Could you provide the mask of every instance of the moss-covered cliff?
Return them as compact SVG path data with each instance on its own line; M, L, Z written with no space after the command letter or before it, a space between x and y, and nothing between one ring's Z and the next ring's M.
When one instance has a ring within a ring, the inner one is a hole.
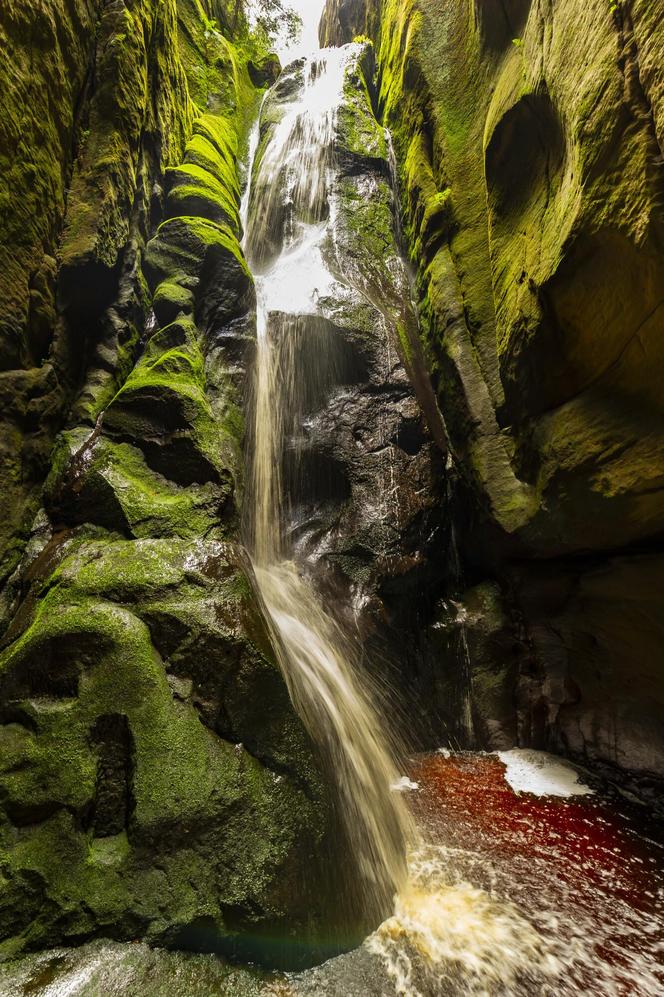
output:
M1 524L4 634L0 655L0 955L98 934L296 961L323 930L332 937L323 871L333 818L316 756L293 710L253 599L247 562L237 543L242 482L242 398L246 352L252 337L253 283L240 249L240 163L262 90L274 76L275 64L224 0L132 0L111 4L45 0L34 5L3 3L0 25L14 60L3 62L0 125L2 225L2 468L0 481L7 509ZM296 930L300 947L281 945Z
M526 618L518 627L521 667L495 666L510 687L498 718L481 691L487 682L478 664L475 710L480 728L487 718L509 740L518 723L520 740L561 749L616 774L629 770L635 786L648 798L664 777L664 676L659 649L664 641L660 541L664 526L664 410L660 388L664 334L664 176L662 161L664 115L662 5L635 0L547 3L531 0L465 0L461 3L378 0L330 0L322 26L323 41L336 43L367 32L377 48L376 110L392 131L399 163L406 239L417 273L423 339L460 481L459 520L468 523L464 542L467 581L497 576L515 615Z

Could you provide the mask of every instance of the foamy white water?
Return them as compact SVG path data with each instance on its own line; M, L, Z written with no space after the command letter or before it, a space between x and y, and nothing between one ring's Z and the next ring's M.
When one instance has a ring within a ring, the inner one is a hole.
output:
M449 877L456 858L454 851L441 846L421 846L411 857L408 886L398 896L394 916L383 923L367 943L368 950L381 959L399 997L431 997L439 986L441 993L480 995L516 993L519 984L528 978L551 983L560 975L562 965L550 943L512 906L492 897L490 893L467 882L451 882Z
M496 753L506 767L505 779L516 793L529 793L539 796L552 796L563 797L593 795L593 790L581 782L578 770L570 763L563 759L545 752L519 748Z

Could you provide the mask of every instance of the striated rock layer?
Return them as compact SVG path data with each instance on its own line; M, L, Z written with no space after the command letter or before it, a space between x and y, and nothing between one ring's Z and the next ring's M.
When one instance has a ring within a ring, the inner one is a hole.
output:
M470 648L474 737L483 744L523 743L560 750L615 777L653 804L660 800L664 774L664 598L659 581L664 565L664 408L660 386L664 346L664 38L659 27L664 7L638 0L544 3L528 0L473 0L453 4L435 0L330 0L321 28L322 42L337 44L361 33L374 39L377 55L375 103L380 120L392 129L399 167L406 240L417 274L423 341L459 479L456 512L467 596L456 593L456 608L441 604L429 640L433 682L445 696L459 680L458 633ZM434 674L441 656L448 666Z
M335 906L338 830L329 779L290 702L252 593L251 571L241 548L245 387L254 334L255 288L240 246L240 160L262 95L278 67L249 29L236 0L5 0L0 17L0 36L10 56L0 68L0 488L5 500L0 533L0 956L101 934L295 964L345 943ZM345 78L321 253L334 286L320 290L314 317L276 316L310 343L334 354L334 377L303 389L288 447L289 526L303 562L351 620L380 668L394 660L418 707L413 741L433 737L467 745L549 747L586 762L660 809L664 772L664 552L664 428L660 382L664 336L663 48L660 0L557 0L330 0L321 26L325 43L366 36ZM296 63L265 104L273 126L302 79ZM398 238L412 257L413 289L398 254Z

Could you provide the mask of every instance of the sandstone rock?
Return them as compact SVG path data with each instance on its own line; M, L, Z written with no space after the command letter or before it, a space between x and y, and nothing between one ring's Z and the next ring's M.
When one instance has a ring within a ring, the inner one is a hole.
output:
M261 956L260 935L300 921L302 931L321 917L324 904L319 860L330 818L323 785L307 739L292 712L283 682L252 604L251 590L235 549L216 541L120 540L87 528L72 536L53 577L35 575L34 584L52 589L35 604L23 631L4 652L0 666L3 813L0 819L4 882L0 921L3 955L12 955L23 947L105 933L128 939L141 935L157 943L193 945L197 934L230 955L238 945ZM188 679L189 694L174 695L168 679ZM298 872L306 855L306 876Z
M1 844L0 957L56 942L104 935L228 953L249 960L301 962L334 950L341 927L327 872L336 827L325 776L293 709L253 600L249 567L238 545L245 367L252 331L253 285L239 245L239 161L259 95L248 68L266 55L247 34L235 46L224 2L146 2L93 9L72 3L28 16L9 8L1 15L20 56L43 23L45 57L31 59L35 112L45 120L37 139L21 88L2 95L27 126L16 169L38 160L40 135L57 132L49 153L61 174L54 190L35 189L45 208L34 207L32 186L23 178L31 223L15 259L30 279L31 322L20 316L23 277L12 271L16 301L8 298L6 314L25 340L9 357L2 386L6 477L13 518L3 521L8 552L0 576L15 570L3 591L2 608L7 621L0 659ZM280 943L296 924L302 945L285 948ZM22 225L22 209L9 214L10 226ZM84 81L94 63L94 87Z

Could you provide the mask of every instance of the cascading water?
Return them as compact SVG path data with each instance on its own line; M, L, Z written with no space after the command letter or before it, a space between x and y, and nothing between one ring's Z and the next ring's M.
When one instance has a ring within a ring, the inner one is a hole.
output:
M293 538L293 510L305 472L298 474L297 444L309 397L319 395L335 380L335 346L316 334L323 302L345 293L338 280L344 261L338 259L334 226L335 138L347 69L362 47L351 45L309 55L285 72L266 101L252 147L255 157L245 204L245 250L255 277L257 300L257 340L249 448L249 512L246 531L259 596L278 659L296 709L326 757L337 786L342 818L349 844L350 872L360 893L365 924L380 927L362 949L381 960L398 994L434 994L447 965L457 968L467 945L478 951L467 992L484 992L485 984L516 977L541 944L536 932L517 914L494 903L490 895L462 881L452 872L450 850L425 844L416 830L402 794L393 787L410 788L409 780L399 779L391 746L381 726L375 705L381 696L355 659L354 647L326 607L307 574ZM380 518L395 489L388 452L383 492L372 497L373 516ZM386 370L393 366L392 347L387 336L384 345ZM375 308L376 285L361 289ZM414 980L421 974L424 982L420 989Z
M300 90L284 105L281 119L267 130L267 139L258 147L250 195L246 197L246 253L257 282L257 336L251 446L249 544L259 594L280 664L293 701L310 734L320 744L337 784L342 820L361 879L362 913L374 925L391 912L394 896L406 880L406 847L412 831L407 809L391 788L398 778L393 753L377 717L371 681L356 666L352 645L325 607L297 560L288 535L288 516L284 467L287 440L297 428L302 398L316 385L324 385L334 370L335 354L321 345L307 353L306 385L299 382L301 347L308 334L314 335L318 301L335 281L325 265L321 248L328 222L328 179L333 163L336 111L342 97L345 68L353 48L326 50L302 61Z

